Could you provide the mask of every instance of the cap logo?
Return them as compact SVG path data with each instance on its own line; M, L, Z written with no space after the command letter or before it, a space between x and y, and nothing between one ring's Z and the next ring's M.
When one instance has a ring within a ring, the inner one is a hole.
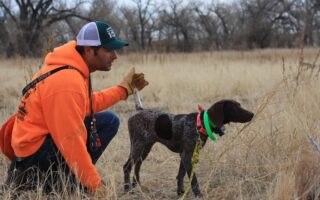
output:
M115 34L111 27L108 27L106 30L106 31L110 38L114 38L115 36Z

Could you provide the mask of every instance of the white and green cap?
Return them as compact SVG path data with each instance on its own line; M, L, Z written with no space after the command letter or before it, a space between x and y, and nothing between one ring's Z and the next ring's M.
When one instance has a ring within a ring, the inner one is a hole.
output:
M84 25L79 32L76 38L77 42L77 45L82 46L100 46L102 47L110 50L119 49L130 44L127 42L116 37L116 36L110 25L102 21L97 21L95 22L91 22Z

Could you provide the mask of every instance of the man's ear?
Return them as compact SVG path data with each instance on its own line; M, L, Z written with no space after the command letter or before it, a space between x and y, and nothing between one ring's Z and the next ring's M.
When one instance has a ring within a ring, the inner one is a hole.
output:
M89 69L90 73L95 71L97 70L93 67L94 65L93 60L94 56L94 52L92 48L88 46L83 46L83 50L82 55L81 55L87 65Z
M92 48L88 46L84 46L84 53L87 53L93 50Z

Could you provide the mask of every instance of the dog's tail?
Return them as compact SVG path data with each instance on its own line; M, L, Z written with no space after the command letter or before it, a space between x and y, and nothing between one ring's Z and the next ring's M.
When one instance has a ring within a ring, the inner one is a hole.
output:
M139 91L137 88L134 88L134 92L133 93L135 101L135 106L137 111L143 110L143 106L140 98Z

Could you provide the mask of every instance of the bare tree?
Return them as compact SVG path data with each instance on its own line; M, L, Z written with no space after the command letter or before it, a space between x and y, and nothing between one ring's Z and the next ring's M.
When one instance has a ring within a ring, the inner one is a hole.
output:
M241 24L237 24L238 20L234 13L234 7L235 5L223 3L215 3L213 0L211 4L195 5L194 8L197 14L197 20L202 28L202 30L207 33L207 39L205 40L205 44L210 44L213 40L215 45L215 49L221 49L230 48L232 40L232 35L236 26L241 26Z
M256 45L261 48L264 48L270 46L270 39L272 31L272 28L275 22L282 17L282 15L284 12L281 6L282 0L241 0L240 3L244 12L246 18L245 29L247 31L246 36L247 34L246 40L248 48L252 48Z
M148 0L145 2L144 2L141 0L133 0L135 3L137 8L138 14L139 23L140 27L140 41L141 47L144 51L145 47L145 39L146 27L152 16L152 15L150 8L152 0Z
M312 46L316 43L314 43L315 37L315 31L317 24L317 17L319 17L319 14L318 14L320 10L319 7L319 0L305 0L304 3L304 31L305 29L304 37L304 41L305 45Z
M177 47L179 51L192 51L194 46L193 45L193 34L195 30L194 21L195 18L193 10L190 4L187 4L182 1L184 0L170 0L166 9L162 10L162 11L161 15L163 23L167 25L168 26L172 27L175 38L177 42Z
M127 25L132 39L136 42L134 43L139 44L139 48L142 50L146 50L146 43L147 43L149 47L151 45L152 37L151 37L153 30L155 27L155 23L153 17L155 10L153 6L153 1L151 0L132 0L133 4L134 2L134 7L124 6L121 9L123 15Z
M74 0L64 4L65 0L0 0L0 53L4 55L6 47L16 47L20 55L39 55L46 44L46 40L52 35L59 37L59 43L64 42L75 36L79 29L84 24L83 20L101 20L109 22L118 34L124 34L130 45L130 50L145 51L153 50L160 51L190 51L220 49L244 49L274 47L298 47L300 34L304 29L304 44L311 46L320 45L320 0L238 0L231 3L213 0L209 1L169 0L161 2L157 0L132 0L120 7L116 0Z
M90 5L90 10L88 14L89 19L100 20L105 21L111 25L114 30L117 34L120 32L121 26L122 24L120 18L121 13L119 9L118 10L118 5L116 0L93 0L91 4Z
M12 54L10 45L9 34L5 25L6 19L5 13L0 11L1 15L0 13L0 53L2 52L6 52L7 57L10 57Z
M60 1L48 0L16 0L12 1L4 0L0 0L0 5L6 12L9 17L15 25L17 29L16 38L17 43L19 44L18 53L23 56L30 55L39 55L42 49L43 45L43 41L41 41L41 37L43 32L51 25L62 20L69 19L67 18L75 17L87 20L89 19L79 14L78 15L78 10L84 2L80 0L76 2L73 7L69 7L65 5ZM17 7L18 13L14 13L15 9L13 9Z
M129 7L121 7L121 11L124 17L125 25L125 31L126 37L130 39L131 40L130 45L133 49L140 48L139 35L139 25L138 18L135 11Z
M218 20L212 11L211 7L207 7L200 5L194 5L194 8L197 15L197 19L195 20L199 23L201 32L202 32L206 34L206 36L202 36L203 40L202 44L206 50L208 50L212 48L218 49L221 45L221 41L218 34L217 30L219 29L218 26Z

